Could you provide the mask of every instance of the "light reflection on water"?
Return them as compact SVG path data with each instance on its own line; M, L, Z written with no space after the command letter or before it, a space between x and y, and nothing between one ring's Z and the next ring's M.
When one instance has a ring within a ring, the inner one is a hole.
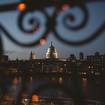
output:
M87 78L82 78L82 82L83 92L85 96L86 97L87 97L88 91L88 82Z
M4 80L2 80L0 87L1 92L0 97L4 97L5 99L10 100L7 98L10 98L14 100L18 100L18 97L25 98L31 98L32 94L37 94L40 96L53 97L67 97L71 98L73 95L75 91L78 87L73 86L73 83L71 77L70 78L62 77L53 77L49 78L45 77L46 78L42 77L36 77L36 78L31 76L28 78L16 77L12 78L8 78ZM82 85L81 87L83 91L83 93L86 99L87 98L100 99L101 91L102 90L100 86L100 84L96 85L94 81L90 81L86 78L82 78L81 81ZM66 90L63 91L64 88L61 87L64 86L64 85L70 89L70 93L67 94ZM40 88L40 86L43 86L45 84L46 84L48 85L42 88L44 89ZM54 88L52 84L54 84L58 85L56 89L56 85ZM37 92L38 88L42 89L42 90L38 92L40 93ZM96 91L100 91L100 93L98 92ZM95 87L97 86L97 88ZM101 90L99 90L100 88ZM71 95L68 95L69 94ZM9 96L11 97L8 97Z

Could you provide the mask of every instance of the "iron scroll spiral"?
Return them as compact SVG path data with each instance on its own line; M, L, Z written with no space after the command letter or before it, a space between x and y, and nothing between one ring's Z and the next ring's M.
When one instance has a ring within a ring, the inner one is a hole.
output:
M105 23L105 22L101 25L99 29L96 30L98 31L93 32L90 36L89 34L87 38L75 41L69 39L69 40L64 39L60 34L62 33L57 32L57 29L56 28L58 24L57 19L60 15L59 11L62 11L62 6L65 5L61 3L61 4L57 6L54 4L52 5L50 4L54 2L52 2L45 5L44 4L44 9L43 7L42 9L43 5L42 3L42 7L40 3L40 7L34 8L35 7L30 8L32 9L31 11L29 7L28 11L27 9L22 12L19 14L17 24L18 22L18 27L22 32L30 34L35 32L37 27L40 27L41 26L39 20L40 19L32 18L27 22L30 22L30 24L33 24L33 22L36 22L36 26L35 24L34 28L28 30L26 29L25 28L23 24L24 19L28 13L32 13L38 11L42 13L45 17L46 19L46 23L44 24L45 28L45 30L42 34L42 36L37 39L36 40L29 43L27 43L21 42L14 38L5 28L2 24L0 24L0 28L1 32L5 33L5 34L9 39L10 40L14 43L20 46L25 47L32 47L40 44L40 40L41 38L43 39L47 39L49 33L52 32L53 32L55 37L60 41L65 44L73 46L81 46L89 43L93 41L100 36L103 31L104 31ZM70 14L65 15L62 21L63 24L66 29L73 31L81 30L85 27L86 27L87 24L89 20L89 13L85 3L84 3L77 5L78 4L74 5L75 4L71 5L70 3L68 3L69 9L71 9L77 7L83 12L84 17L80 24L76 26L73 26L73 27L67 24L66 21L69 18L70 21L76 21L74 14L72 17ZM47 6L49 7L52 6L56 8L54 11L54 12L51 17L49 16L45 10L46 5ZM3 11L6 9L2 10L4 6L2 6L1 10ZM9 9L9 6L8 7ZM16 10L16 7L15 8Z
M86 7L86 5L80 5L82 6L77 6L80 10L81 8L81 12L82 11L84 15L84 19L82 21L79 25L72 27L74 26L68 26L70 25L66 24L65 20L69 17L71 21L75 21L75 17L69 14L68 13L65 17L64 15L63 22L64 26L71 30L76 31L81 29L86 26L89 20L89 15L88 11ZM74 8L76 7L71 7Z
M87 38L76 41L68 40L64 39L60 34L59 32L58 34L56 27L53 28L54 30L53 29L54 35L57 39L65 44L73 46L80 46L85 45L93 41L100 36L102 32L103 32L105 28L104 29L105 25L105 21L98 30L97 28L97 31L93 32L90 36L89 34ZM89 13L87 8L85 4L81 5L79 5L76 7L80 8L84 15L84 18L80 24L76 26L73 26L73 27L69 25L66 23L66 19L71 18L69 20L73 21L74 22L75 21L75 17L69 14L68 14L64 16L62 22L63 20L63 23L64 27L68 29L69 30L75 31L83 29L85 27L86 27L87 24L89 20ZM53 19L55 19L57 14L60 13L58 11L52 16L54 16ZM56 24L57 27L58 23L55 21L57 20L54 20Z
M7 37L8 38L14 43L17 45L21 46L22 47L30 47L34 46L39 45L40 41L41 38L44 39L46 39L49 32L49 28L46 28L46 29L43 34L43 35L36 40L35 38L35 41L28 43L24 43L19 41L9 33L10 32L6 30L2 24L0 24L0 28L3 33L5 33L5 34ZM32 25L35 20L36 24L34 27L35 28L29 29L25 29L23 25L24 18L29 12L30 14L30 11L26 11L28 10L24 11L21 13L20 14L18 18L18 23L17 21L20 30L25 33L26 33L30 34L35 33L36 29L40 27L40 24L38 19L36 18L31 18L28 22ZM45 11L38 11L44 14L48 21L48 17ZM47 23L43 25L45 25L45 27L47 27ZM37 11L32 11L35 12Z

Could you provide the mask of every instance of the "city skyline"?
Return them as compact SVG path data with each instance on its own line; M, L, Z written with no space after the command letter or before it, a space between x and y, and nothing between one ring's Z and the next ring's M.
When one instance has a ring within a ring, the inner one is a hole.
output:
M75 60L80 60L81 53L83 54L83 59L86 60L88 56L94 56L98 54L100 56L101 55L105 55L105 53L102 53L98 51L88 54L84 53L84 52L80 52L76 54L74 53L70 53L69 56L63 58L60 56L59 55L60 55L56 48L54 47L55 48L57 52L57 56L58 56L57 59L61 59L64 60L65 59L66 60L71 57L73 56L77 59ZM51 47L49 46L46 51L47 52L43 53L42 57L43 56L42 58L38 57L36 53L33 51L31 51L28 53L28 57L27 58L23 58L23 59L18 57L14 59L11 59L9 55L4 53L3 55L6 56L8 56L8 59L11 60L18 60L16 59L21 60L30 60L30 57L33 56L35 60L36 59L48 59L50 58L46 58L46 53L47 55L48 49ZM12 51L11 53L13 53ZM20 51L20 53L21 53L21 52ZM24 53L24 52L23 51L23 53Z

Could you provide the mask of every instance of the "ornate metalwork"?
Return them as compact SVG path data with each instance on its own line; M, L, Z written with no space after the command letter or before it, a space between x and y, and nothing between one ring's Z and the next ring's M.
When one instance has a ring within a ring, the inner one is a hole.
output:
M99 36L100 36L103 31L104 31L105 23L105 21L99 29L95 32L90 35L88 35L89 37L85 39L83 39L76 41L68 40L64 39L60 34L62 33L57 32L57 30L56 26L58 25L57 20L60 14L60 11L62 11L62 8L67 9L72 8L70 9L77 7L83 12L84 16L84 17L80 24L76 26L70 26L70 24L67 24L66 20L72 21L75 22L76 20L75 16L72 13L72 15L69 13L64 16L62 21L65 28L69 30L70 32L70 30L74 31L81 30L87 25L89 19L89 15L88 10L86 6L86 3L89 2L94 2L94 0L79 1L75 0L65 0L67 1L61 0L42 0L41 3L39 1L29 0L24 0L23 2L19 3L10 4L4 5L0 5L0 12L15 11L19 5L19 4L24 3L24 4L26 7L20 14L17 21L18 27L22 32L31 34L36 32L38 27L39 29L41 25L40 22L41 21L37 18L33 18L33 17L28 20L28 23L33 26L32 29L25 29L24 24L23 26L24 19L27 15L29 13L33 14L34 12L38 11L44 15L47 21L46 22L44 26L46 27L45 31L41 34L43 35L36 40L35 38L35 41L28 43L26 43L20 42L11 35L9 31L6 30L4 26L0 23L0 31L4 33L11 41L20 46L27 47L29 47L39 45L40 41L41 38L46 39L49 33L52 32L53 32L55 37L62 42L66 44L71 45L77 46L86 44L93 41L95 39ZM55 9L53 15L50 17L44 9L48 7L55 7ZM97 0L96 0L97 2L99 1Z
M37 28L39 28L41 27L40 20L37 18L33 18L33 17L28 20L28 23L32 25L33 26L32 29L27 29L25 28L23 23L24 21L24 19L27 15L29 13L33 14L34 12L38 11L43 14L46 19L46 21L44 25L46 27L43 33L42 32L42 36L37 39L35 39L35 41L28 43L24 43L19 41L14 37L11 34L3 25L3 24L0 23L0 32L5 34L6 36L6 37L14 43L20 46L25 47L30 47L35 46L40 44L40 39L47 39L49 33L52 32L53 32L55 37L60 41L68 45L77 46L78 46L90 43L91 42L101 35L105 28L105 20L103 23L101 27L96 31L90 35L88 35L89 37L85 39L82 39L78 41L67 40L63 38L57 30L56 26L58 25L57 19L59 16L61 12L59 11L62 11L62 7L65 6L67 6L64 8L72 8L70 9L77 7L83 12L84 16L84 17L80 24L76 26L73 26L73 27L66 23L66 20L73 21L73 22L77 20L76 19L75 16L70 14L66 14L63 18L63 24L66 29L74 31L81 30L87 25L89 19L89 15L88 10L86 4L88 2L94 2L94 0L79 1L77 0L45 0L37 1L37 2L34 0L25 0L21 3L23 3L27 6L26 7L22 12L21 11L18 17L17 22L18 27L20 30L21 31L25 33L31 34L36 32ZM50 87L51 85L53 89L54 88L57 88L63 90L66 94L70 95L71 93L69 89L63 85L64 86L53 84L54 85L45 84L44 85L39 87L36 91L41 92L41 91L45 91L44 89L52 88ZM15 4L0 5L0 12L15 11L20 3L13 3ZM80 85L77 79L76 80L74 79L77 83L77 84L75 83L74 85L79 87L78 89L77 90L79 95L81 95L80 99L77 97L73 96L74 100L78 102L79 101L84 101L82 94L83 96L83 94L79 92L80 87ZM46 7L55 7L55 8L54 12L52 16L49 16L45 10ZM2 44L0 44L0 48L2 48ZM1 37L0 35L0 39L1 41ZM83 105L85 104L81 104L79 105ZM1 50L0 53L2 52ZM99 0L95 0L97 1Z

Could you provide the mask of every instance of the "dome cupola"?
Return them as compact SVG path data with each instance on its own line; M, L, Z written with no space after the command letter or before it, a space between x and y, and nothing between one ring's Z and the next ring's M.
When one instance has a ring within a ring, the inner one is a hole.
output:
M58 58L58 54L55 48L52 43L51 41L51 44L46 53L46 59L57 59Z

